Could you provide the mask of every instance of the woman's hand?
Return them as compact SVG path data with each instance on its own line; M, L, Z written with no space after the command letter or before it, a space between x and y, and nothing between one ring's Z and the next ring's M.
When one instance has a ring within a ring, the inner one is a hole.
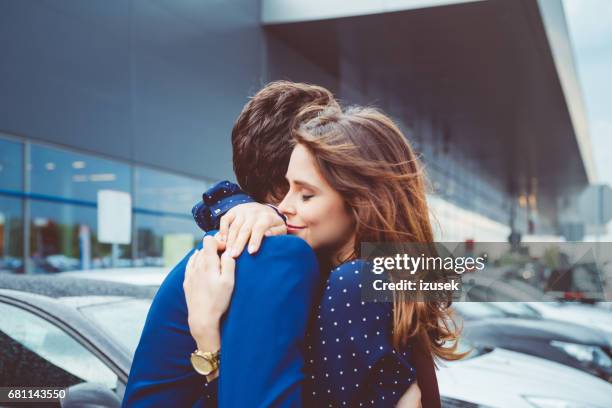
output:
M219 233L215 236L220 241L222 248L225 244L225 249L235 258L241 254L248 240L249 242L248 251L251 255L258 251L264 236L282 235L287 233L287 229L284 219L271 207L263 204L255 203L247 203L238 205L230 210L221 217Z
M421 392L417 382L415 381L409 388L402 396L398 402L395 408L422 408L421 401Z
M229 305L234 286L235 260L230 256L225 254L219 258L218 252L219 244L212 236L206 236L203 241L203 249L195 251L190 258L187 265L183 284L188 311L188 322L191 334L197 343L200 350L214 352L220 348L219 322Z

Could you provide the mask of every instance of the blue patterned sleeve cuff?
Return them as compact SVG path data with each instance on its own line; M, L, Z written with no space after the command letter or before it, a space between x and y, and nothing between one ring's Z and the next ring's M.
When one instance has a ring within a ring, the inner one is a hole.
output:
M202 230L207 231L218 229L221 216L238 204L246 203L255 201L249 196L243 192L237 184L226 181L221 181L203 193L202 200L195 205L192 209L192 214L197 224Z

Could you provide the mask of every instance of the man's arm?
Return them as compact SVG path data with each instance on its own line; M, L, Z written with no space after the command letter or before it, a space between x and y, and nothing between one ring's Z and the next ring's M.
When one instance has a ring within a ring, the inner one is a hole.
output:
M222 346L218 394L220 406L232 406L300 407L301 403L304 358L303 353L304 338L309 317L321 280L316 257L313 251L302 239L291 236L278 236L265 239L259 252L253 256L244 251L237 261L234 292L230 306L221 330L221 342Z
M139 343L134 356L123 402L123 407L190 407L201 397L206 383L205 379L193 370L189 358L191 353L195 348L195 342L190 334L187 319L187 308L183 288L184 275L187 262L193 251L191 251L173 268L160 287L151 305Z

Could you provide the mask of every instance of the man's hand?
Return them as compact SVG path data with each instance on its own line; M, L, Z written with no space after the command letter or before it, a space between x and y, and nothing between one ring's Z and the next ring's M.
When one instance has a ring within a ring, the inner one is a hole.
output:
M397 403L396 408L422 408L421 399L421 392L417 382L416 381L410 385L409 389L405 392Z
M257 203L246 203L237 205L221 217L219 233L216 236L221 245L220 249L225 249L232 257L236 258L241 254L248 240L249 243L247 251L251 254L257 253L264 236L282 235L287 233L287 228L284 219L272 208L266 205Z

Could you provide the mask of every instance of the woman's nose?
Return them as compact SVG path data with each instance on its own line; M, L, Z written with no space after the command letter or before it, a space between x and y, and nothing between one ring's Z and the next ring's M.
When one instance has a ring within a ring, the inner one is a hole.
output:
M291 202L290 194L288 193L278 205L277 207L280 212L284 215L287 216L292 215L296 212L295 211Z

